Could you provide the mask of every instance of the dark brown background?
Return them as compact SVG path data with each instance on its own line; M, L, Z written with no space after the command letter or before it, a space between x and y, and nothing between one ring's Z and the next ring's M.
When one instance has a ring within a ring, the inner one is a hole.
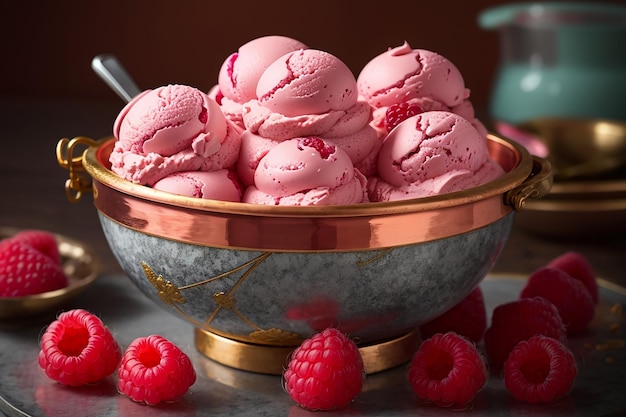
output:
M466 84L471 90L475 106L485 108L498 57L498 41L496 33L482 31L477 24L477 15L483 9L507 2L492 0L457 2L444 1L392 0L380 2L325 0L313 1L315 7L305 7L305 2L273 0L235 1L170 0L144 1L73 1L15 2L3 6L0 29L3 46L0 79L0 94L8 95L91 98L117 100L117 96L90 70L91 57L101 53L114 53L119 57L141 87L148 88L170 83L186 83L207 91L216 81L218 69L224 59L240 45L260 35L280 34L297 38L311 47L328 51L343 59L356 75L368 60L390 47L399 46L405 39L414 47L434 50L451 59L464 74Z

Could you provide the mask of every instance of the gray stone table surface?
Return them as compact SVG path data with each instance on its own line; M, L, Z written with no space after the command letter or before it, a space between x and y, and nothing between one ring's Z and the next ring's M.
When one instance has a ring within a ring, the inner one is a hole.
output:
M0 410L10 416L58 417L69 416L220 416L285 416L296 417L320 415L329 416L449 416L450 410L422 404L414 397L406 378L407 365L367 376L361 393L347 409L335 412L313 413L299 408L282 389L280 376L263 375L229 368L202 356L194 349L192 327L147 299L125 276L105 275L64 308L86 308L99 316L111 330L123 349L136 337L157 333L173 341L191 357L198 376L197 381L179 403L153 407L137 404L115 391L115 374L99 385L76 388L65 387L46 378L37 363L38 339L44 326L55 317L53 312L32 323L4 323L0 329ZM469 415L492 416L524 416L563 415L587 417L626 414L626 399L623 382L626 378L626 348L604 351L594 349L610 338L623 337L623 329L616 333L610 327L616 323L623 328L623 317L611 311L611 306L626 304L626 290L607 283L600 291L601 301L589 330L584 336L569 339L569 346L579 363L579 371L573 391L562 400L549 405L529 405L513 399L507 392L499 375L492 375L486 386L476 397ZM481 284L489 313L497 305L517 297L524 282L523 276L490 275Z

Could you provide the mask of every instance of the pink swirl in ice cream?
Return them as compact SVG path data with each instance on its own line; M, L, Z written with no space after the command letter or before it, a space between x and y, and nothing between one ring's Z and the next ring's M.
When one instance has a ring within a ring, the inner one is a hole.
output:
M314 137L288 139L273 147L261 160L254 177L254 184L246 189L242 202L272 205L321 205L354 204L367 201L366 186L367 180L353 165L348 155L339 147L330 142Z
M115 145L110 157L111 169L123 178L141 184L153 185L158 180L174 172L196 170L211 170L227 168L233 165L237 159L240 145L240 131L231 123L227 121L218 104L198 89L183 85L168 85L152 90L146 90L127 104L117 117L114 126Z
M455 113L443 111L429 111L410 117L393 129L386 138L378 155L378 178L371 177L368 186L369 199L373 201L388 201L400 199L423 197L457 191L483 184L498 177L504 173L503 169L489 158L486 139L469 121Z

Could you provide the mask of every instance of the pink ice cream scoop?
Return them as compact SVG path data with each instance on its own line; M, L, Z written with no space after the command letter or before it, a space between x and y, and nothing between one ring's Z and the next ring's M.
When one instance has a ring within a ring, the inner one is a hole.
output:
M281 114L272 112L259 104L255 99L244 105L244 118L247 128L242 139L242 146L246 147L246 151L242 150L239 166L245 170L255 169L258 162L258 156L268 149L267 144L275 144L285 140L297 137L316 136L331 141L347 152L354 164L358 164L369 156L377 149L380 142L375 129L368 124L371 119L371 108L367 103L360 101L345 111L335 111L319 114L310 114L288 117ZM240 171L244 183L249 184L250 174ZM252 146L261 150L253 149L249 152Z
M367 201L366 186L366 178L354 167L350 158L341 148L325 140L314 137L296 138L281 142L268 151L266 155L262 158L254 176L254 185L247 188L242 201L248 203L278 205L312 205L355 204Z
M386 138L378 155L378 178L371 179L368 187L369 197L372 201L387 201L391 199L424 197L473 187L497 178L504 173L503 169L489 158L486 138L466 119L455 113L444 111L429 111L410 117L393 129Z
M152 90L147 90L129 102L116 118L114 125L114 135L122 149L144 155L153 152L163 156L170 156L191 146L200 154L209 155L217 151L222 140L226 136L227 124L217 103L198 89L184 85L169 85Z
M406 41L402 46L390 49L369 61L362 69L357 79L358 93L376 108L388 106L414 98L428 97L449 107L458 105L469 96L469 90L465 88L464 80L459 70L451 61L439 54L425 49L413 49Z
M259 80L257 87L258 99L249 101L243 105L242 116L246 130L257 136L278 142L297 137L316 136L333 142L349 154L353 163L357 164L369 156L377 148L379 141L376 131L369 125L372 109L370 105L357 97L356 80L349 68L338 58L326 52L312 49L294 51L282 56L269 66ZM243 160L238 164L248 169L256 167L258 160ZM249 185L250 173L240 172L243 182ZM262 145L266 145L268 140L262 140ZM243 157L253 154L248 151Z
M174 173L158 181L154 184L153 188L175 194L199 198L236 202L241 202L242 190L234 173L226 168L214 171L187 171Z
M485 136L487 131L482 123L475 118L473 105L469 99L470 91L465 85L461 72L452 62L440 54L424 49L412 49L406 41L402 46L390 49L374 58L363 67L357 79L357 85L360 96L375 108L371 124L384 136L390 130L385 121L389 109L401 103L417 107L423 111L449 111L460 114L472 123Z
M304 49L286 54L275 60L263 73L257 82L256 95L261 105L270 110L288 116L326 113L332 111L344 111L356 104L358 96L356 81L353 74L345 63L330 53L313 49Z
M218 87L224 98L240 104L256 98L256 89L259 78L268 66L281 56L290 52L308 48L305 44L295 39L285 36L271 35L254 39L240 46L238 51L226 58L221 67L218 76Z
M231 167L238 157L240 136L241 132L225 118L218 104L201 91L191 86L179 85L168 85L144 92L129 102L119 114L114 124L114 135L117 139L110 160L112 165L111 169L123 178L141 184L152 185L160 179L174 172L193 170L211 170Z

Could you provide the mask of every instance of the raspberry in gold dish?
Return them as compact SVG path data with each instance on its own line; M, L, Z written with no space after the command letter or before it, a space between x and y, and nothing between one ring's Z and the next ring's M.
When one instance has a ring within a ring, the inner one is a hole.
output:
M324 207L271 206L208 200L176 195L125 181L109 170L109 156L115 143L113 137L96 141L83 137L61 140L57 147L58 164L70 171L65 188L71 201L80 199L82 193L92 191L103 231L115 256L132 282L149 298L174 315L194 325L196 348L205 356L235 368L261 373L281 374L289 353L305 339L326 327L335 326L358 341L367 373L379 372L409 361L419 342L418 326L455 305L475 288L488 273L506 244L515 213L523 209L528 198L539 198L549 192L553 180L549 162L532 155L513 141L489 134L488 141L490 156L507 171L502 177L478 187L438 196L393 202Z
M55 233L51 235L57 240L60 265L68 280L67 286L50 291L27 295L12 297L0 297L0 328L7 328L21 327L54 315L62 308L70 304L72 300L90 286L100 275L102 267L101 261L95 251L83 242L61 234ZM8 239L25 230L12 227L0 227L0 240Z

